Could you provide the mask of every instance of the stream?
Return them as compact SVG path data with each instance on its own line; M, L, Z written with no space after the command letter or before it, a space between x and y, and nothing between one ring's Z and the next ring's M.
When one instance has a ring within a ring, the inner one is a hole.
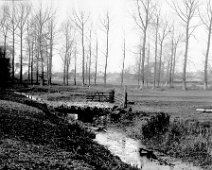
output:
M145 157L141 157L139 154L139 148L146 148L139 141L131 138L127 137L127 135L113 128L108 128L106 132L96 132L96 136L95 141L101 145L102 145L109 149L111 153L119 157L122 161L138 168L142 168L142 170L202 170L202 168L195 166L191 165L193 164L183 162L179 160L174 159L167 156L162 155L162 157L159 153L155 153L157 157L162 158L159 160L165 160L165 162L168 162L168 165L161 162L162 161L154 160L150 160ZM85 104L84 103L64 102L52 102L45 100L42 99L36 96L30 95L23 93L16 93L24 95L32 100L43 102L49 105L61 105L65 104L69 106L75 105L80 106L84 106ZM98 105L98 107L112 107L107 105L103 104L105 105ZM93 104L94 103L86 103L86 107L88 104L92 104L96 107L96 102Z
M189 163L185 163L179 160L176 160L172 158L165 156L161 159L166 159L168 163L172 164L172 166L168 165L164 165L159 162L160 161L154 160L150 160L145 157L140 157L139 152L139 148L145 148L145 146L141 146L143 145L138 141L128 137L124 134L116 130L112 129L109 129L105 132L97 132L95 141L100 144L103 145L111 151L111 153L117 156L124 162L132 165L133 166L140 168L142 167L142 170L203 170L199 167L193 166L193 165Z

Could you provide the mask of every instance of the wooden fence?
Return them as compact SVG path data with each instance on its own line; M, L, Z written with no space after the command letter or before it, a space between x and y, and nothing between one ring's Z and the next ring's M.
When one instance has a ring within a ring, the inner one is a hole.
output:
M104 91L90 90L86 92L86 100L89 101L94 101L103 102L107 102L114 103L115 101L115 92L114 90L106 91Z

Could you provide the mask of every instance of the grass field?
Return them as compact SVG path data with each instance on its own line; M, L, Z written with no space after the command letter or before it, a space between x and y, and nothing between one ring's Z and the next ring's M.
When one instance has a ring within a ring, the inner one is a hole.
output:
M142 90L134 89L129 89L129 100L135 101L135 104L130 106L131 107L135 110L137 110L149 112L163 112L167 113L171 115L171 118L192 119L196 119L202 122L207 121L212 121L212 113L201 113L196 111L197 108L212 108L212 91L194 90L185 91L173 89L157 90L147 89L140 91Z

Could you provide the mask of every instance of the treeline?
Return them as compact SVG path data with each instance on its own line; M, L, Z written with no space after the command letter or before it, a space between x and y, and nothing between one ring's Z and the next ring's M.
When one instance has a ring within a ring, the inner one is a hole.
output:
M53 57L59 54L63 62L63 84L69 85L70 69L74 70L73 80L75 85L77 81L77 72L81 73L81 79L82 85L87 84L97 84L98 60L99 54L104 57L104 76L103 80L105 85L107 84L107 77L108 59L110 56L110 43L114 40L111 36L111 25L112 16L108 10L99 19L98 26L93 23L91 14L82 10L74 10L65 19L59 27L56 13L58 12L51 7L47 7L41 4L36 8L31 4L27 2L15 2L10 3L6 2L1 6L0 25L1 35L3 38L3 45L6 50L8 56L11 56L11 66L12 80L15 81L15 73L18 72L19 76L19 82L23 83L23 68L27 66L28 82L44 85L45 83L49 85L52 83L52 77ZM179 60L180 51L183 53L182 87L186 91L187 73L187 67L189 59L190 41L192 36L195 36L195 30L199 25L197 24L200 20L208 35L206 46L204 70L204 88L208 89L208 72L211 35L212 25L212 10L210 0L205 3L200 5L199 0L184 0L170 1L168 5L171 10L177 14L178 18L181 22L182 32L179 28L179 24L173 24L175 19L166 19L164 12L161 6L166 2L151 0L136 0L134 3L133 15L128 17L134 18L134 22L138 29L138 34L140 38L137 49L134 53L137 59L134 70L137 74L138 87L144 88L151 83L154 88L160 87L164 81L165 76L166 82L171 88L175 79L177 71L176 65ZM128 43L124 33L123 40L123 58L120 62L121 68L121 80L120 84L123 84L126 70L125 62ZM99 48L98 28L104 33L104 38L101 37L101 41L104 41L104 47ZM79 63L82 70L78 71ZM19 58L19 63L14 62Z

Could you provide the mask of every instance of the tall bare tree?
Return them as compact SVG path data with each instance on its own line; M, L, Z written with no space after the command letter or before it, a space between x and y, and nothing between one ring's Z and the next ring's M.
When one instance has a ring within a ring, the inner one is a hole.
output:
M178 35L176 35L178 36L174 35L175 37L174 38L173 49L174 47L173 52L173 60L172 69L171 78L171 82L172 84L175 78L176 63L177 61L177 52L178 46L181 40L182 36L181 34Z
M75 11L74 11L72 20L75 24L79 31L81 35L81 39L82 53L82 85L86 84L85 83L85 39L84 41L85 37L85 30L86 24L89 18L89 15L87 14L83 11L81 11L78 13Z
M10 27L9 28L12 35L12 65L11 63L12 71L12 81L14 81L15 71L15 34L18 24L16 21L15 15L17 10L14 1L12 3L12 10L11 10L9 19L10 25L9 25Z
M172 87L172 82L173 84L172 78L173 80L172 74L173 70L172 72L173 67L174 57L175 48L174 39L175 32L174 31L174 27L172 31L171 42L171 50L170 57L170 61L169 66L170 64L169 71L169 78L168 82L170 87Z
M109 50L109 40L110 26L111 18L109 14L108 9L104 17L101 21L102 25L103 25L104 31L106 34L106 45L105 60L104 75L104 85L106 85L107 77L107 68L108 64Z
M136 0L137 13L136 17L135 15L133 16L136 23L142 33L143 38L142 47L142 61L141 74L142 84L141 88L144 88L144 75L144 68L146 52L146 48L147 32L149 25L153 17L154 8L153 1L151 0Z
M96 49L95 62L95 69L94 82L95 86L97 83L97 74L98 60L98 51L99 53L98 44L98 38L96 34Z
M147 88L149 87L150 77L149 79L151 71L150 70L150 58L151 54L150 53L151 49L150 46L150 42L148 45L147 55L146 68L146 76L147 74L146 82Z
M92 54L92 31L91 30L93 29L90 29L89 44L89 58L88 69L88 73L89 87L91 83L91 68Z
M9 17L10 13L9 6L5 4L1 7L2 11L2 14L0 20L0 28L4 38L4 49L6 54L7 44L7 39L9 28L9 23L10 25L9 21Z
M56 13L54 12L51 17L49 21L48 22L48 29L49 33L48 37L49 41L49 48L50 52L49 53L49 57L48 61L50 61L46 64L48 64L47 66L48 70L47 74L48 78L47 83L49 85L51 85L52 81L52 67L53 51L55 43L55 37L57 33L56 26L56 18L54 14Z
M212 1L208 0L206 6L206 13L203 17L203 15L199 13L201 20L206 29L208 35L207 42L207 46L205 56L204 73L204 90L207 90L208 88L208 61L210 48L211 42L212 25L212 9L211 2Z
M44 83L44 60L45 62L44 58L45 44L46 46L47 37L49 33L47 27L47 25L52 16L52 10L49 8L43 9L42 3L39 8L36 12L34 16L34 20L36 31L37 41L37 49L38 55L37 53L37 58L41 63L41 84L43 87Z
M168 22L165 22L161 27L161 32L159 34L159 38L160 52L159 57L159 61L158 65L159 63L158 72L158 80L157 84L158 82L157 86L159 87L160 86L161 76L161 69L162 61L163 51L163 47L164 41L167 36L168 35L170 30L169 30L168 26Z
M23 3L19 3L21 4L18 4L17 14L16 15L15 14L18 25L17 26L19 30L19 34L18 35L20 38L20 83L22 83L23 79L23 42L24 34L26 31L27 30L26 27L27 20L31 11L31 8L29 4Z
M181 20L184 24L185 26L185 52L184 56L183 73L183 79L182 77L183 82L182 87L183 85L183 90L186 90L186 79L187 65L188 57L189 41L191 37L191 36L196 28L196 26L192 25L192 20L196 14L199 4L199 0L184 0L182 1L182 5L183 6L179 5L179 2L175 0L175 1L173 0L172 3L172 5L175 11Z
M160 16L160 12L156 13L156 21L155 25L156 23L155 32L155 50L154 65L154 72L153 85L154 90L156 86L157 69L157 63L158 49L158 36L159 26Z
M69 79L69 74L71 58L74 51L74 34L73 26L72 26L70 21L68 20L67 20L63 23L62 28L62 29L64 40L64 45L62 53L63 67L63 84L66 85L64 84L68 85Z
M77 83L77 50L76 45L75 43L74 50L74 85L78 84Z
M125 35L124 33L123 44L123 50L122 48L123 54L122 67L121 80L121 87L123 85L124 79L124 75L125 65L126 51L126 44Z

